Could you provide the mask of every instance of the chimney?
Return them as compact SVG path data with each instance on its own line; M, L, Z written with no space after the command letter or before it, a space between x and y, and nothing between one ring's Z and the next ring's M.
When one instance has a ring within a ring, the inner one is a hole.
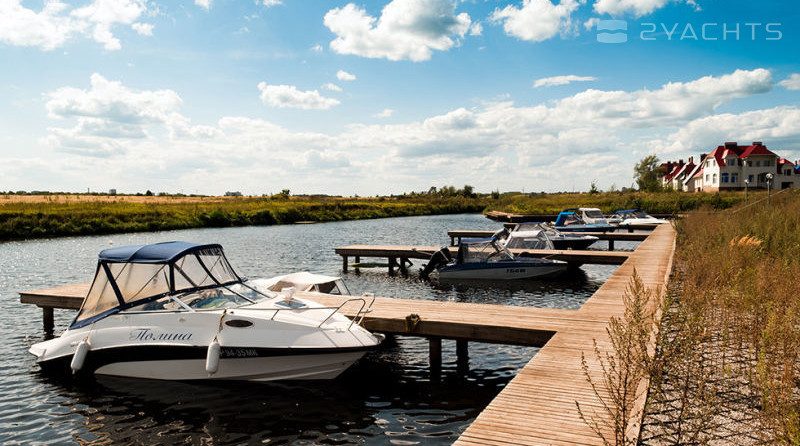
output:
M680 166L684 165L684 162L681 158L679 161L679 165L682 165Z
M730 149L735 150L737 147L737 142L725 142L724 145L726 149Z
M707 154L701 154L700 159L700 163L702 163L705 159L707 156Z
M755 141L751 144L754 146L761 146L763 145L762 142L758 141Z
M688 162L689 164L693 164L693 156L691 156L690 158L689 156Z

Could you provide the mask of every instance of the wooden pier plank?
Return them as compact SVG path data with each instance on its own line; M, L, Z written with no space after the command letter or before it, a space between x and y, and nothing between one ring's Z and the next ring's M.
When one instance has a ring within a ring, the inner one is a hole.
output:
M465 446L480 444L570 444L603 445L602 441L578 415L576 401L593 414L597 420L608 420L608 415L599 409L601 402L595 394L582 369L581 358L586 358L593 381L599 385L602 381L602 373L594 352L593 340L597 340L597 345L603 355L612 351L606 330L608 320L613 316L620 317L625 313L622 298L634 269L648 288L663 288L667 282L674 251L675 232L671 225L662 225L656 230L577 312L586 319L602 323L577 322L568 328L558 331L550 340L508 384L466 430L455 444ZM604 386L598 385L598 391L605 392ZM643 393L647 386L639 385Z

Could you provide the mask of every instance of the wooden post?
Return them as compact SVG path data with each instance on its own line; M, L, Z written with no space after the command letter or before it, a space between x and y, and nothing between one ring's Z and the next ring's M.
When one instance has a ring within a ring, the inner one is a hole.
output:
M442 356L442 342L441 338L437 337L429 337L429 365L432 378L433 376L439 376L441 372Z
M614 240L610 238L608 246L609 251L614 251Z
M53 307L42 307L43 313L43 325L45 332L50 333L54 332L54 311Z
M407 275L408 273L406 266L406 264L408 261L408 259L404 258L400 258L399 268L401 272L403 275Z
M355 260L356 266L355 265L356 270L359 270L360 264L360 256L356 255L358 256L355 256Z
M455 238L454 236L450 236L450 246L456 246L455 242Z
M388 259L388 263L389 273L392 274L394 273L394 268L396 265L396 258L394 257L389 257Z
M456 340L457 364L457 369L460 374L467 373L469 369L468 340Z
M348 258L346 255L342 255L343 263L343 267L342 265L343 271L343 272L347 272L348 270Z

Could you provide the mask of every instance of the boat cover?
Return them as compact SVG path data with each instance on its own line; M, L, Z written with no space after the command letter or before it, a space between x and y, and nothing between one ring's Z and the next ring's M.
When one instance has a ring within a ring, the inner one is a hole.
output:
M172 294L186 293L243 282L228 262L220 245L216 244L198 244L183 242L168 242L151 245L141 245L107 249L100 253L95 277L78 313L70 328L76 328L86 325L122 310Z

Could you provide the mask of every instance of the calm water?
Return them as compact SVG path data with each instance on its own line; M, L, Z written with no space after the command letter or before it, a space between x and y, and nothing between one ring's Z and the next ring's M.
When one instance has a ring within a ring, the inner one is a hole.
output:
M444 341L442 378L432 380L427 366L427 342L416 338L400 337L368 355L334 381L254 384L244 383L181 383L103 378L82 383L41 375L27 347L43 339L40 309L19 303L18 291L89 281L95 269L97 252L108 247L176 240L221 243L237 272L246 277L267 277L301 270L341 276L341 258L334 253L334 247L349 244L406 244L447 245L447 229L497 229L499 225L478 215L450 215L304 225L191 230L0 243L0 298L3 304L0 353L0 444L333 444L450 444L515 374L536 352L536 348L470 343L470 371L457 370L454 341ZM442 284L418 281L416 272L421 263L417 261L410 277L390 277L384 267L351 272L344 277L354 295L369 291L381 296L575 309L579 307L615 269L607 266L584 266L581 271L563 279L492 286L484 284ZM69 310L56 310L56 327L63 329L74 314ZM636 246L617 242L618 250Z

